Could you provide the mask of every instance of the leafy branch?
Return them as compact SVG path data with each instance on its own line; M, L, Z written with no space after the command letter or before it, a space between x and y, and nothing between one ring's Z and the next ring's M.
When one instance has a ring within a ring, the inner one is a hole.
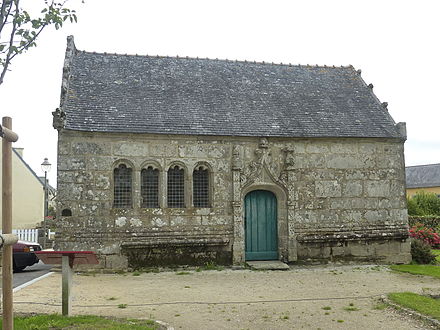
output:
M3 83L6 73L11 62L17 55L21 54L30 48L37 46L36 40L45 28L52 25L58 30L63 26L64 22L68 21L72 23L77 21L76 11L68 8L65 5L68 0L61 2L55 2L55 0L44 0L44 6L38 17L31 16L28 11L20 7L20 0L2 0L0 8L0 85Z

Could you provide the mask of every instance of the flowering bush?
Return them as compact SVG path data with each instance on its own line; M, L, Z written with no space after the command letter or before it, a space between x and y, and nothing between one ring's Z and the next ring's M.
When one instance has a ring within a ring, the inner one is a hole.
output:
M409 231L410 237L412 237L423 241L430 245L433 248L440 248L440 235L437 233L431 228L426 227L422 224L420 223L416 223Z

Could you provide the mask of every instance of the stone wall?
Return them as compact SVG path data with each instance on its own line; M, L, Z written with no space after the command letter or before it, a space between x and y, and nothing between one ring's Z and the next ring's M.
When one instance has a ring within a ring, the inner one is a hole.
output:
M403 142L395 140L361 139L305 139L214 137L87 133L62 130L59 134L57 217L60 223L55 248L98 251L103 268L119 268L181 263L201 264L211 261L221 264L244 263L244 238L243 201L246 193L256 189L270 190L276 195L278 202L278 231L280 260L289 261L363 260L385 262L406 262L410 260L407 227L403 151ZM133 209L113 209L113 168L122 161L133 169ZM144 209L140 207L140 170L152 163L160 170L160 209ZM166 172L172 164L178 164L185 169L186 209L166 208ZM210 168L212 188L210 208L192 208L192 171L201 162ZM62 210L71 210L72 216L61 216Z

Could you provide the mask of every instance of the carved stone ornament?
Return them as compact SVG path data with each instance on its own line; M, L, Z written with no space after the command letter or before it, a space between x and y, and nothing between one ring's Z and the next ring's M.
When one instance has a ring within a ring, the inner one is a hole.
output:
M242 168L242 160L240 154L240 147L239 145L235 145L233 146L232 157L232 169L235 170L241 170Z
M240 175L240 181L243 188L255 182L264 182L264 178L265 172L269 175L270 179L275 183L279 184L284 187L286 187L287 179L287 175L282 172L285 172L281 170L281 165L279 161L273 159L269 146L267 139L263 138L259 141L259 146L254 152L255 157L244 167Z
M59 108L57 108L53 113L52 111L53 119L53 127L59 131L65 127L66 115L64 111L63 111Z
M285 154L285 169L288 170L293 170L294 168L294 149L292 148L284 148L283 151Z
M267 139L265 138L261 138L259 143L259 147L262 148L268 148L269 144Z

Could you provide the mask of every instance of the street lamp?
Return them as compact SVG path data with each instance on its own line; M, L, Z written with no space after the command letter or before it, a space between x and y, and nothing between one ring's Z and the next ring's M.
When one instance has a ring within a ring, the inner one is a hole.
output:
M44 160L42 164L41 163L41 167L45 174L44 189L44 210L43 229L44 233L43 244L43 248L46 248L46 242L47 232L46 223L46 219L48 215L48 189L47 176L47 172L49 172L51 168L51 164L48 160L48 158L44 158Z

